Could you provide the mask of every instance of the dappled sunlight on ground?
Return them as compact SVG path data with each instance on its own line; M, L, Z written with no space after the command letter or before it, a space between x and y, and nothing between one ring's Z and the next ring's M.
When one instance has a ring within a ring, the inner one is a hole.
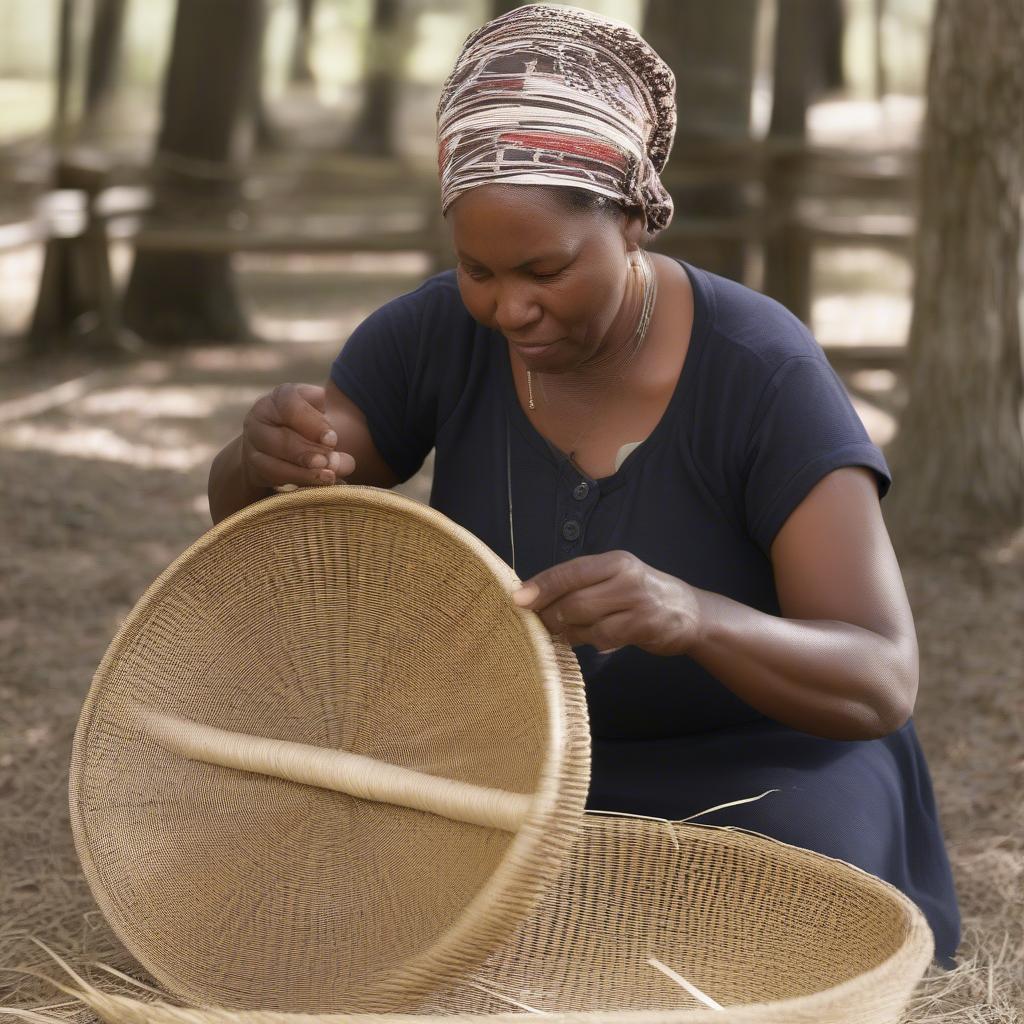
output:
M289 356L287 352L272 347L256 348L249 346L223 346L219 347L189 349L180 356L184 365L198 372L219 374L272 373L283 371L289 362Z
M257 336L283 342L320 342L338 340L340 344L358 325L362 318L358 313L345 318L288 319L257 314L251 318L251 326Z
M40 451L86 459L102 459L137 466L184 470L192 468L212 458L217 450L210 445L201 444L163 448L133 443L112 430L100 427L80 427L64 429L28 424L18 424L0 434L0 445L12 450L29 451Z
M101 390L85 396L78 405L78 410L84 415L111 415L123 413L147 419L167 417L178 418L196 418L209 416L218 408L228 404L237 405L247 409L262 393L262 389L211 385L192 385L188 387L128 387Z
M430 261L424 253L411 251L382 253L360 252L267 254L263 253L243 253L237 259L237 268L241 273L308 274L326 274L343 275L350 284L353 275L396 277L423 277L429 273Z

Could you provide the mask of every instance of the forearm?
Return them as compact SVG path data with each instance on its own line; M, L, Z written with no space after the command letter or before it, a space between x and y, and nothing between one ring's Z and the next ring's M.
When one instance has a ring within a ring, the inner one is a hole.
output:
M748 704L773 719L798 730L827 738L847 740L876 738L896 730L908 717L908 695L916 692L916 648L912 656L896 642L864 628L844 622L788 619L767 614L717 594L698 590L700 632L685 652Z
M255 487L246 480L241 461L241 436L238 436L221 450L212 462L208 484L208 498L212 521L217 523L243 508L273 493L271 488Z

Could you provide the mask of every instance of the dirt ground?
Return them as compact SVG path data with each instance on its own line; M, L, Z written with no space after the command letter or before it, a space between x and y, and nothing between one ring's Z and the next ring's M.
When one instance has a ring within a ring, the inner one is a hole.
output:
M93 902L75 856L68 825L67 766L74 727L94 670L122 620L158 573L210 525L205 482L211 458L238 430L246 409L278 381L321 381L351 321L322 339L238 347L199 347L107 367L68 359L30 368L8 362L0 368L0 469L5 489L0 511L0 878L0 1005L47 1006L67 1017L75 1007L14 967L49 963L30 938L37 937L78 965L97 959L139 977L145 977L113 937ZM931 770L962 906L964 930L959 969L947 975L931 967L905 1018L906 1024L946 1021L1024 1023L1024 621L1024 536L995 539L985 551L903 561L903 568L918 626L922 656L921 688L914 718ZM352 318L395 292L394 281L353 285ZM422 476L405 489L417 497L426 495ZM278 315L300 319L301 304Z

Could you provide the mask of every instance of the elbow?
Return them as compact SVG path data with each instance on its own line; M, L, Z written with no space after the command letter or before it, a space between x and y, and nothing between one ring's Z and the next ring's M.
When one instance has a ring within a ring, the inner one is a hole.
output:
M896 732L903 727L910 718L912 712L904 707L896 708L874 702L870 704L860 704L860 713L848 733L840 738L862 740L871 740L882 739Z
M890 732L895 732L902 728L912 717L916 703L917 683L917 674L915 670L912 681L908 680L904 692L903 698L896 708L892 718Z
M905 706L898 709L875 713L866 738L875 739L881 739L898 731L905 726L911 717L914 708Z
M912 637L908 640L901 641L885 640L886 652L879 660L879 665L885 669L874 680L872 708L871 738L883 738L903 728L911 718L915 707L919 680L919 663L916 639Z

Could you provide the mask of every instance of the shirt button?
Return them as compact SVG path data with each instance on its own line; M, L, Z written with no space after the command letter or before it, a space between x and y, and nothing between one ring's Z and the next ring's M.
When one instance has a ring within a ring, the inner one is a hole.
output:
M565 540L569 542L573 542L579 539L581 531L580 525L578 521L574 519L569 519L562 525L562 535Z
M581 501L585 499L589 492L589 484L584 481L577 484L573 490L572 494L575 499Z

